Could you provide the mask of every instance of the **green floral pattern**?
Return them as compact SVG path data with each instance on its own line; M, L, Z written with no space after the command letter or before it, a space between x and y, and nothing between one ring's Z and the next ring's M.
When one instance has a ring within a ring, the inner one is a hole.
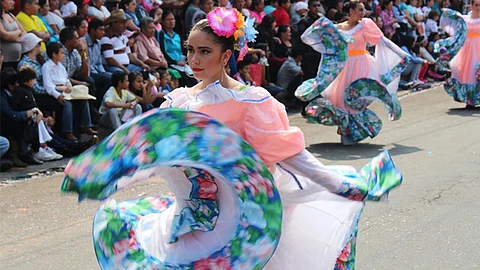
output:
M245 269L261 269L273 254L280 238L282 215L282 204L271 174L254 149L232 130L209 117L203 114L176 109L157 109L135 118L121 127L100 143L72 160L66 168L62 191L79 193L79 201L88 198L102 200L116 192L119 186L127 186L128 176L133 176L136 172L154 167L180 166L189 180L193 183L190 198L196 205L180 215L174 225L179 225L179 229L172 233L170 240L174 241L183 234L197 229L204 230L212 229L218 216L216 204L208 203L216 200L216 181L227 181L237 194L240 205L240 217L235 236L222 248L205 258L186 264L176 264L166 261L161 261L144 250L135 236L136 228L140 219L149 214L163 212L174 203L174 198L151 197L117 203L113 200L107 200L95 215L93 233L95 251L100 267L105 269L229 269L233 267ZM191 164L198 164L216 171L216 175L221 175L221 179L211 177L208 169L201 170ZM205 210L205 215L200 214L200 209Z

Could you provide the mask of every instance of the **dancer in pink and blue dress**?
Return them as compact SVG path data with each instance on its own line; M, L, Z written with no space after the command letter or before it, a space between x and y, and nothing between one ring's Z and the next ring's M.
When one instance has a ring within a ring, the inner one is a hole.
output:
M252 19L244 22L242 15L235 10L218 8L193 27L187 43L189 64L200 83L190 88L180 88L167 95L161 109L152 110L122 126L104 141L69 163L62 190L79 192L81 198L104 199L118 190L152 175L161 175L175 195L175 199L156 196L116 203L114 199L106 201L95 215L93 233L95 252L102 269L264 269L280 270L303 269L354 269L358 221L366 200L378 201L387 196L390 190L400 185L402 178L387 151L374 158L358 172L350 166L325 166L305 149L304 136L300 129L290 126L284 106L261 87L245 86L227 75L225 68L234 50L239 50L241 58L246 52L246 42L256 37Z
M349 19L344 23L333 25L327 18L321 18L305 31L301 38L303 42L323 54L319 67L317 77L306 81L296 90L296 96L303 101L311 101L306 110L307 118L313 122L331 126L338 126L338 133L341 137L342 144L347 145L354 144L368 137L374 138L381 130L382 122L375 113L367 108L376 98L386 104L390 120L395 120L401 118L401 106L396 94L401 73L410 60L407 54L385 37L382 32L371 19L363 18L365 9L364 5L355 0L348 3ZM376 45L374 57L367 50L367 46Z
M447 93L454 98L455 101L461 102L466 104L466 108L473 108L480 105L480 0L471 0L471 12L467 15L462 15L456 11L448 9L443 9L440 25L451 36L445 40L438 41L435 45L435 50L440 53L442 59L450 59L449 66L452 72L452 76L445 82L444 86Z

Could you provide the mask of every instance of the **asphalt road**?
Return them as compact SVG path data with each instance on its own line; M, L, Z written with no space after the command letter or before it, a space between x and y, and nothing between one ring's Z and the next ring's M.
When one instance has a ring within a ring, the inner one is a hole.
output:
M385 120L386 112L381 104L374 104L373 108L384 120L383 130L377 138L367 140L358 145L347 147L341 146L335 128L307 124L300 115L291 116L291 124L301 127L304 132L309 150L326 164L345 164L361 168L369 159L385 149L389 148L398 168L404 173L404 182L400 188L391 193L389 203L368 203L362 218L358 240L357 269L363 270L380 269L480 269L478 225L480 221L480 110L463 110L464 105L452 101L440 88L402 97L403 115L401 120L393 122ZM74 195L61 196L60 191L61 175L23 181L0 181L0 269L98 269L92 245L91 230L92 217L100 202L90 201L78 204ZM152 179L120 192L115 197L119 200L141 196L169 192L161 179Z

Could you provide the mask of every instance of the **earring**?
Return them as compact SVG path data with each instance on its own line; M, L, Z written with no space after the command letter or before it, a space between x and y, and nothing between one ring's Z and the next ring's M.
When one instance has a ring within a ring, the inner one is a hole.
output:
M223 83L225 75L225 65L222 65L222 71L221 82Z

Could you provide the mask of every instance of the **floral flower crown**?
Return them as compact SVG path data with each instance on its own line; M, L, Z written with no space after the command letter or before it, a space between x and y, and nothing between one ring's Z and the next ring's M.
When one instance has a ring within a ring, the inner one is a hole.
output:
M239 50L240 54L237 60L242 60L248 51L248 47L247 43L255 41L256 36L258 33L253 26L255 21L253 18L248 18L244 21L243 15L235 9L217 8L207 15L208 24L218 36L223 36L228 38L233 35L235 42L235 49Z

